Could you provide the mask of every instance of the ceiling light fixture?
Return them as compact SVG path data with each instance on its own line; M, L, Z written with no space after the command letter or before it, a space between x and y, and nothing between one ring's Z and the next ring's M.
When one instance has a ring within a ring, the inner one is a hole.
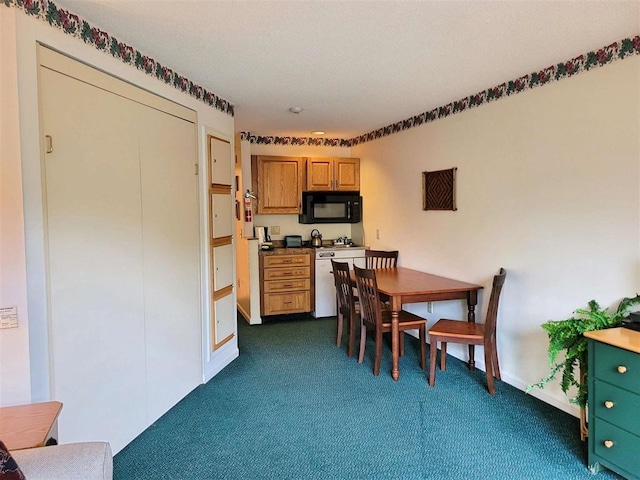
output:
M313 135L322 136L320 135L325 135L326 132L324 131L312 131L311 134Z
M303 108L301 107L290 107L289 110L291 113L298 114L302 112L303 110Z

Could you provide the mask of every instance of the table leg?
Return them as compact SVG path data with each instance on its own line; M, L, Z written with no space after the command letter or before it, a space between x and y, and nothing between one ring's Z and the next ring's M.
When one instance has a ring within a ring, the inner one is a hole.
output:
M468 322L475 323L475 307L477 304L477 291L476 290L469 292L468 301ZM468 345L469 355L468 368L473 371L475 368L475 345Z
M399 312L394 309L391 314L391 318L392 352L392 377L395 382L399 379Z

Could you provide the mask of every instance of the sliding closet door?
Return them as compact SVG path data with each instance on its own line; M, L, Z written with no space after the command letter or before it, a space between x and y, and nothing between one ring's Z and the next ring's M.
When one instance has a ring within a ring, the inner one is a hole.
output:
M145 343L141 193L137 135L135 125L137 105L119 96L57 72L41 67L41 109L44 131L50 138L45 156L46 194L49 269L48 273L52 363L53 398L64 402L59 424L59 438L64 442L92 439L110 440L115 448L120 448L146 427Z
M199 224L195 112L43 48L40 52L40 75L42 132L48 153L44 153L48 240L49 325L53 398L64 403L59 423L59 440L64 443L89 440L108 440L115 454L202 382L202 335Z
M202 381L201 334L199 267L199 234L197 177L195 173L196 151L195 127L192 123L145 106L140 106L139 118L142 189L142 210L145 293L147 384L147 398L150 418L158 418Z

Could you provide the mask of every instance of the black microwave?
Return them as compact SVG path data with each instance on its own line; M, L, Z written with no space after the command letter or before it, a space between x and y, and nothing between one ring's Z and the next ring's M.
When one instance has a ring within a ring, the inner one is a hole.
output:
M343 192L303 192L302 197L302 214L299 215L299 223L306 224L329 223L360 223L362 216L362 198L358 192L349 193Z

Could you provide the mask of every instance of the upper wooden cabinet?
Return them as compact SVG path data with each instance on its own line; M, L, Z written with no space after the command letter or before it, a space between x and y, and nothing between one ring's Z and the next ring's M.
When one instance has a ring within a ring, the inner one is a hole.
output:
M326 158L307 158L307 174L306 191L359 191L360 187L360 181L359 158L349 158L330 157Z
M300 157L252 156L252 175L254 182L254 190L257 194L257 214L297 214L301 212L301 198L304 182L304 159Z

